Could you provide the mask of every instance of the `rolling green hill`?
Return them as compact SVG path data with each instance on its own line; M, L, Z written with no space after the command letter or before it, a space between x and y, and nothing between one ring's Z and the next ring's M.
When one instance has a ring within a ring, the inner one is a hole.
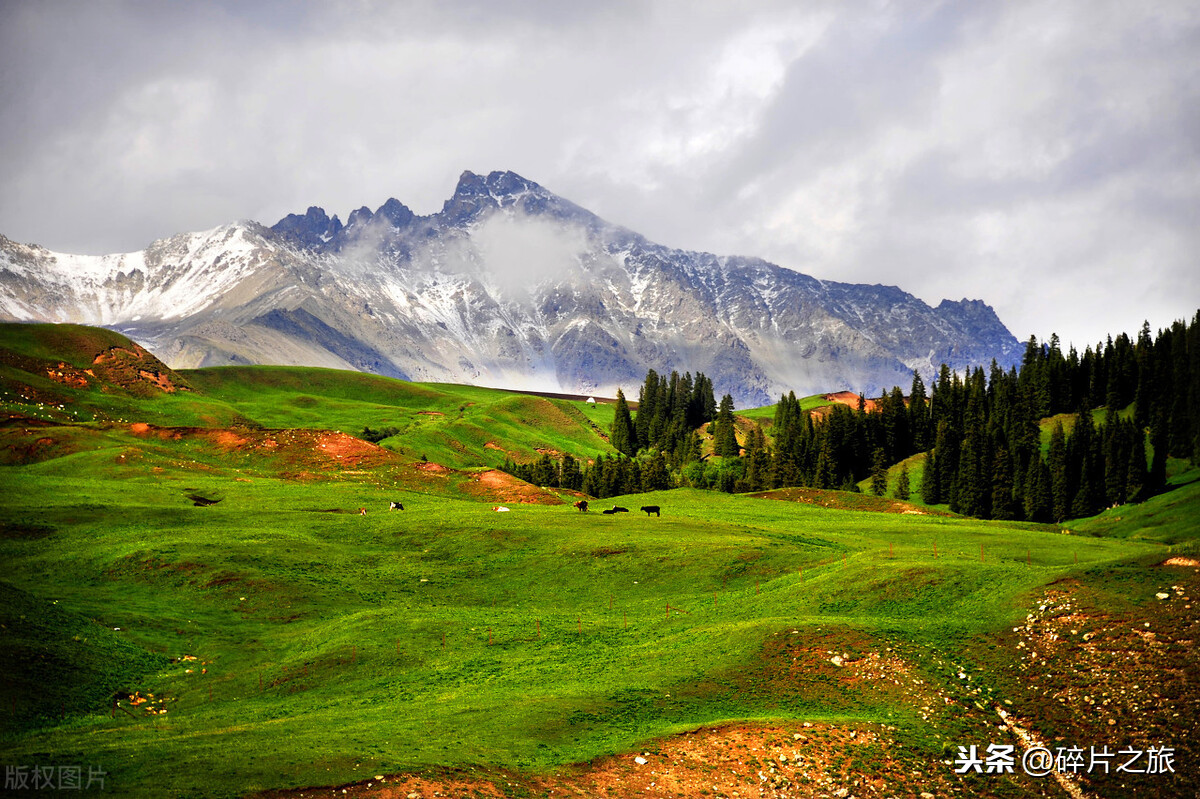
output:
M0 743L11 763L101 767L110 793L131 796L245 796L268 790L363 784L377 775L421 774L436 781L480 776L500 795L526 795L539 780L607 755L652 749L668 735L735 722L803 725L892 736L891 749L861 748L827 769L901 795L931 789L995 796L1033 795L1057 786L1016 775L958 776L949 765L961 745L1003 742L997 708L1017 714L1025 728L1080 745L1147 743L1175 746L1178 774L1086 780L1089 794L1123 797L1134 787L1165 796L1193 795L1200 683L1171 676L1197 674L1185 599L1200 591L1193 569L1166 570L1169 559L1198 557L1200 480L1178 463L1172 492L1067 526L987 522L906 508L862 495L789 489L764 498L681 489L613 499L632 514L580 513L546 492L481 469L510 453L603 453L612 408L461 386L422 385L325 370L260 367L187 371L177 376L186 389L143 396L111 377L81 387L43 376L10 354L3 367L5 421L0 427L0 625ZM348 436L366 426L400 430L380 447ZM57 366L52 349L14 349L11 329L0 347ZM128 346L102 337L74 350L71 362L84 365L92 347ZM1088 660L1131 652L1127 665ZM1027 671L1029 648L1036 648L1044 668ZM662 507L661 518L637 512L642 504ZM1123 720L1116 736L1106 722L1114 713Z

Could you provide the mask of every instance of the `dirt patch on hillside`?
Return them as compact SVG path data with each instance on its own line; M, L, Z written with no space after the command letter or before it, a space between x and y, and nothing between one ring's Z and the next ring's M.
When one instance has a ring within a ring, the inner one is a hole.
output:
M1173 754L1174 771L1125 773L1117 780L1106 774L1080 775L1082 786L1089 796L1198 796L1196 762L1200 754L1200 687L1200 574L1187 567L1181 571L1157 572L1158 580L1129 579L1118 573L1099 586L1074 579L1062 580L1041 593L1028 609L1024 622L976 647L976 655L995 671L988 677L1001 692L1014 722L1041 740L1080 746L1110 744L1110 750L1168 748ZM1142 757L1132 768L1146 770L1149 757Z
M314 469L346 471L388 465L396 462L397 456L390 451L344 433L325 430L299 429L279 429L271 430L244 428L159 427L143 422L129 424L130 433L140 438L156 438L163 440L191 439L205 441L222 454L260 455L272 458L273 465L285 467L282 476Z
M468 777L460 773L443 776L395 775L344 786L262 793L257 799L278 799L332 794L375 799L407 799L411 797L499 797L526 796L645 797L850 797L868 798L962 791L963 781L944 766L917 761L896 742L888 728L876 725L835 725L798 722L774 725L735 724L695 730L650 743L643 749L559 769L549 776L535 776L499 770Z
M317 446L321 452L329 456L340 460L353 462L357 465L370 461L378 460L380 454L386 451L375 445L352 436L338 432L320 432L317 439Z
M132 348L112 347L96 355L88 374L139 395L151 395L158 392L169 393L190 389L185 380L142 347L134 344Z
M1179 556L1175 556L1163 562L1161 566L1191 567L1193 568L1200 567L1200 561L1194 558Z
M52 380L72 388L87 389L95 379L95 374L89 370L82 370L63 362L59 362L56 367L46 369L46 376Z
M211 438L218 447L225 451L240 449L250 443L249 439L239 435L229 430L220 430L212 433Z
M542 488L526 482L499 470L491 470L483 472L470 474L470 482L462 486L463 493L493 501L521 504L562 505L562 500L555 494Z

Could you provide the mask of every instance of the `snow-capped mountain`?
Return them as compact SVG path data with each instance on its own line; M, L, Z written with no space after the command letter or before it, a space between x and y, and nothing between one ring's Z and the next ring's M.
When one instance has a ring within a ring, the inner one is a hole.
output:
M928 377L943 361L958 369L995 359L1006 366L1019 358L1020 345L987 305L978 301L942 302L936 309L895 287L825 282L754 258L724 257L663 247L597 217L510 171L483 176L466 172L440 212L420 217L393 198L373 213L365 207L351 213L345 224L316 207L267 227L247 221L158 241L142 252L100 256L66 255L0 238L0 319L94 324L116 329L136 339L174 368L241 363L303 364L355 369L416 380L470 383L536 390L610 394L619 386L636 390L648 369L705 372L719 393L731 392L740 407L765 404L792 389L800 394L847 388L872 394L910 382L914 368Z

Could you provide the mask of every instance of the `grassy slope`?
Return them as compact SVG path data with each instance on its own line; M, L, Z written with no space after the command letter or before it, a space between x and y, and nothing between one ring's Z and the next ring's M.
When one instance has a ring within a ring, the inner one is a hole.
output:
M733 717L912 719L912 708L861 702L843 692L780 692L778 685L749 690L736 677L757 660L765 638L782 629L846 629L938 647L1009 624L1020 615L1020 596L1077 570L1150 553L1147 542L1061 536L1045 529L952 519L830 511L803 505L681 491L628 499L663 505L663 517L580 515L567 508L520 507L509 514L492 514L482 504L443 497L407 497L408 512L362 516L320 512L349 504L379 506L385 495L371 486L293 483L262 478L228 486L222 504L198 509L180 501L178 485L196 481L188 474L123 478L94 471L73 476L23 467L2 504L3 517L53 533L2 541L12 585L29 596L121 629L122 641L163 656L196 655L209 673L188 675L180 663L143 678L129 669L124 689L171 697L167 716L111 719L103 702L56 722L52 697L15 695L28 732L7 744L18 759L40 752L76 753L109 765L114 785L168 785L171 791L236 795L256 788L353 780L356 764L373 773L456 763L545 768L627 748L655 735ZM57 696L77 708L90 694L66 684ZM690 612L666 622L666 603ZM276 752L270 759L242 755L260 748ZM175 765L168 777L159 766L163 758Z
M364 428L398 427L400 433L385 442L389 448L413 458L421 457L453 467L499 465L506 456L523 462L537 457L540 450L553 450L588 457L613 452L600 432L606 435L612 420L613 406L512 394L504 391L460 385L408 383L372 375L295 367L229 367L184 372L189 382L208 397L227 403L262 425L273 428L296 427L337 429L356 435Z
M0 639L0 710L12 708L0 742L12 762L95 763L108 770L110 791L183 796L234 796L269 787L336 784L405 769L498 766L542 770L623 750L673 731L740 718L823 719L893 724L922 761L931 762L993 730L996 718L970 709L981 686L1020 698L1021 680L994 640L1024 616L1030 597L1064 582L1149 568L1168 547L1195 552L1200 500L1194 484L1140 507L1107 513L1063 537L1057 527L852 511L683 490L615 500L623 505L660 504L664 517L581 515L566 507L518 507L504 515L456 493L456 484L384 459L341 470L296 447L223 449L204 436L132 435L124 424L0 429L8 449L39 438L56 442L24 465L0 467L0 557L7 566L0 590L0 620L13 634ZM442 442L461 435L474 449L502 430L506 447L582 446L571 404L456 386L420 386L319 370L221 369L186 373L197 393L149 400L47 384L64 402L59 419L86 403L110 418L129 412L141 420L244 418L266 426L407 426L396 445L467 463L469 454ZM953 700L931 713L907 698L830 678L829 652L857 655L905 651L915 675ZM109 703L116 690L154 695L165 715ZM197 509L182 497L190 491L224 497L218 505ZM955 674L974 665L981 680L965 694ZM374 512L393 497L405 501L404 513ZM47 413L10 396L8 408ZM612 406L578 409L599 420ZM360 506L373 508L367 517L337 511ZM666 620L667 604L686 611ZM42 668L56 676L47 692Z

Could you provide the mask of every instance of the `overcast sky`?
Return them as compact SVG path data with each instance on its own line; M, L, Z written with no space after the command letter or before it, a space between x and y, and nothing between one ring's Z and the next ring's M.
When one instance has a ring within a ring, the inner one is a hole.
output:
M60 251L94 254L141 249L156 238L248 218L269 224L314 204L339 215L395 197L422 215L440 210L462 171L513 170L607 219L673 247L763 258L823 279L897 285L935 305L943 298L985 299L1019 339L1056 332L1081 348L1107 334L1168 325L1200 308L1200 2L1057 0L1045 2L496 2L165 2L0 0L0 234Z

